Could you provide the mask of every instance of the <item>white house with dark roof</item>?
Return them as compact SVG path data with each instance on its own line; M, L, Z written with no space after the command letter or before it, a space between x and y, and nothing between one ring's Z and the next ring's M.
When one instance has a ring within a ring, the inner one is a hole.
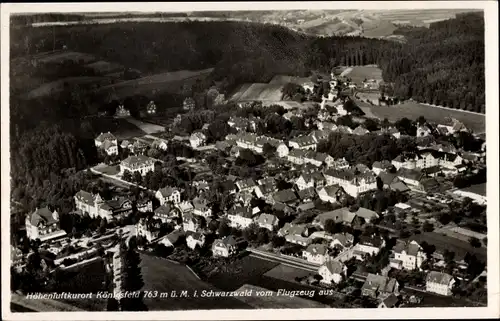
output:
M139 172L143 177L149 172L154 170L155 159L148 157L144 155L136 155L134 156L130 156L124 160L120 164L120 175L124 175L122 174L127 170L132 173Z
M334 283L337 284L341 282L346 276L347 272L347 267L342 263L338 261L332 260L328 260L322 265L318 268L318 273L322 278L320 282L323 283L330 284Z
M338 185L342 187L346 193L354 197L358 197L359 194L377 189L376 178L374 174L369 172L363 173L357 173L352 170L343 170L329 169L324 172L324 175L328 185Z
M228 211L227 216L230 226L236 228L240 229L244 229L250 226L254 221L255 216L251 207L238 206L234 206Z
M421 265L426 258L426 256L421 247L416 241L406 242L398 240L396 244L392 250L392 256L390 260L390 266L396 269L405 269L409 270L420 269Z
M386 172L390 170L390 169L395 166L389 161L387 160L384 160L380 161L375 161L372 165L372 171L377 175L379 175L382 171Z
M432 131L428 125L426 124L417 127L416 137L425 137L431 135Z
M205 244L205 237L206 236L201 233L195 232L188 232L186 238L186 243L189 248L194 250L194 249L203 247Z
M336 203L347 194L344 191L341 186L335 185L328 185L317 189L317 193L320 199L324 202L332 203L332 204Z
M315 172L310 172L302 173L302 174L295 182L295 184L299 190L303 190L309 188L320 188L324 186L326 182L326 180L322 173L318 171L313 171Z
M354 242L354 236L348 233L337 233L332 236L331 242L329 246L332 248L340 248L341 250L345 249L350 248L353 246Z
M377 255L380 251L385 245L385 241L382 237L373 235L371 236L361 236L359 241L357 245L356 246L357 250L363 253L371 255Z
M317 142L314 138L310 136L305 135L303 136L295 137L289 141L289 146L292 148L304 150L316 150L317 146Z
M208 218L212 216L212 210L208 203L206 199L198 197L197 197L192 201L193 207L193 214L196 215L206 218Z
M109 132L105 133L101 133L95 140L95 146L100 149L104 150L108 155L118 155L118 143L117 139L114 135Z
M426 280L426 291L435 293L446 296L451 296L453 287L455 282L454 278L450 274L434 271L428 273Z
M304 250L303 251L302 255L308 262L319 265L323 264L330 259L328 252L328 248L326 245L322 244L311 244Z
M192 231L190 232L195 232L199 229L201 225L199 217L196 216L189 212L185 212L187 213L182 214L182 227L185 232Z
M290 151L288 147L285 143L280 143L277 148L276 150L277 156L281 158L286 157L289 153Z
M143 237L149 242L150 242L158 238L160 231L161 220L153 219L149 219L141 218L137 223L135 227L136 235L136 237L142 236Z
M257 224L260 228L264 228L269 230L272 231L278 226L279 220L275 215L263 213L257 218L256 222Z
M179 190L175 188L167 186L158 190L155 194L155 196L159 201L161 206L168 202L172 202L173 204L177 204L181 202L181 194Z
M25 220L26 234L29 239L34 240L38 239L42 242L47 241L64 236L66 233L64 230L60 229L59 222L59 213L55 210L51 210L47 207L42 208L38 208L33 212L28 215Z
M126 215L132 212L132 203L129 199L122 197L115 197L111 200L105 200L98 194L94 195L85 191L81 190L75 194L74 199L76 208L82 215L87 214L93 218L98 217L105 218L109 221L113 220L121 216Z
M400 155L391 161L391 162L398 171L401 168L411 169L415 169L417 167L415 158L409 157L402 155Z
M255 182L252 178L247 178L249 179L246 179L238 181L235 183L237 187L239 192L253 192L255 187L257 186Z
M307 226L304 224L285 223L285 225L278 231L278 235L283 237L287 235L298 235L300 236L306 234L307 230Z
M206 141L206 135L201 132L196 132L192 134L189 139L192 148L197 148L204 145Z
M218 239L213 243L212 248L212 252L214 257L218 257L219 256L224 257L228 257L235 253L237 249L237 245L236 241L233 236L230 235L222 239Z
M386 276L375 274L369 273L361 289L362 296L368 296L374 298L385 297L391 294L399 295L399 284L395 278L390 278Z

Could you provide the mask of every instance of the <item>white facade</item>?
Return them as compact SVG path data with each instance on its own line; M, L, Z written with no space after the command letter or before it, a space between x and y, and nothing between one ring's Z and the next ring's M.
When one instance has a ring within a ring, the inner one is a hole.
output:
M139 172L143 177L149 172L154 170L154 159L141 155L139 156L131 156L126 159L120 163L120 176L127 170L132 173Z
M173 204L177 204L181 202L181 196L180 191L176 189L172 191L170 195L165 195L162 191L161 189L156 192L155 196L159 201L161 206L168 202L172 202Z
M289 152L289 148L283 143L281 143L277 148L276 152L277 150L278 157L285 157L287 156Z
M343 264L339 262L337 263L333 263L342 265L342 271L340 274L339 271L332 272L327 266L328 263L323 265L318 269L318 273L322 278L321 282L323 283L330 284L334 283L337 284L341 282L345 276L347 271L347 267Z
M229 226L234 227L240 229L244 229L248 227L253 223L253 219L250 217L245 217L241 215L233 214L228 214L227 217L230 222Z
M455 282L456 281L452 279L448 284L444 284L433 282L427 282L426 285L426 290L427 292L431 292L446 296L451 296L452 294L452 289Z
M327 180L327 185L338 185L342 187L346 193L355 198L360 194L369 191L377 189L376 178L361 178L354 182L337 177L331 176L325 174L326 182Z
M203 246L205 243L205 236L202 234L201 234L196 237L193 237L193 235L189 235L186 239L186 243L189 248L194 250L197 247L203 247Z

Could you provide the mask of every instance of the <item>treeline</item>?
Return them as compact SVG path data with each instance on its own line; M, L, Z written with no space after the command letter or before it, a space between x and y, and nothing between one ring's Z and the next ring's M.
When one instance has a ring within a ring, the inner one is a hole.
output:
M11 25L16 26L24 26L29 25L35 23L48 22L52 22L80 21L85 20L85 15L73 14L51 13L37 13L39 14L25 15L15 15L11 16Z

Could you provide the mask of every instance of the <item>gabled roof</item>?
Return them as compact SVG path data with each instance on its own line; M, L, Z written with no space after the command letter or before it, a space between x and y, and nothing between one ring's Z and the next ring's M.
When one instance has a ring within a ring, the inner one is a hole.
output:
M324 265L331 274L343 274L345 266L345 265L338 261L334 260L328 260Z
M289 152L288 157L304 158L306 155L306 151L298 149L294 149Z
M262 194L267 195L276 192L277 190L276 186L272 184L268 183L266 184L259 185L255 188L257 189L258 188Z
M305 224L301 224L285 223L285 225L279 230L280 234L285 235L290 235L288 234L297 235L301 235L305 232L307 227L306 226Z
M370 273L367 277L362 289L368 289L376 291L385 292L394 292L397 281L393 278L389 278L385 276Z
M344 246L351 244L353 244L354 240L354 236L348 233L337 233L332 236L332 241L335 240L337 240Z
M323 213L319 214L314 220L314 222L318 223L325 227L325 225L327 220L332 220L338 223L346 223L351 224L353 221L356 215L355 213L351 213L348 209L349 208L342 208L336 210Z
M336 196L339 191L343 191L342 187L341 187L337 185L329 185L324 187L323 188L323 189L328 196L332 197Z
M389 185L393 183L398 180L397 177L398 177L397 173L391 173L383 171L378 174L378 175L381 179L384 185Z
M362 235L360 238L359 243L364 245L371 246L379 248L381 247L384 241L382 237L373 235L371 236Z
M387 308L391 308L396 306L399 300L397 296L392 293L388 296L382 301Z
M313 186L308 188L304 189L297 192L298 197L302 200L306 199L313 198L316 196L316 192Z
M300 147L312 145L316 144L316 142L314 138L310 136L304 135L306 136L302 136L296 137L290 140L291 143L297 143Z
M163 197L167 197L171 196L174 192L179 192L178 190L172 187L167 186L167 187L162 188L158 190Z
M59 222L55 219L53 215L54 212L50 211L48 207L43 207L45 208L37 208L34 212L30 214L30 221L31 225L36 226L41 222L42 222L46 225L48 225Z
M406 192L410 190L404 182L398 181L394 181L396 182L392 182L389 186L390 189L396 191L402 192Z
M148 157L144 155L133 155L135 156L130 156L124 160L122 161L122 165L124 165L128 167L135 167L144 164L151 164L155 162L156 161L152 158Z
M252 218L254 215L251 207L235 206L228 211L228 214L236 216L240 216L246 218Z
M328 251L328 249L326 245L322 244L311 244L303 251L308 252L313 255L323 255L321 256L327 255Z
M430 271L432 272L429 272L426 278L426 282L438 283L439 284L444 285L448 285L451 281L453 278L452 276L446 273L443 273L435 271Z
M205 199L198 197L197 197L192 201L194 209L202 211L206 211L210 209L210 208L208 205L208 201Z
M486 183L482 183L482 184L471 185L471 186L461 189L461 191L472 193L483 196L486 196Z
M379 217L379 215L375 212L365 208L361 207L354 213L358 216L368 220L375 219Z
M82 190L79 190L75 195L76 199L79 201L89 205L94 205L94 198L92 194Z
M96 139L97 141L102 142L106 141L107 140L112 140L110 141L116 140L116 137L112 134L109 132L105 133L101 133Z
M257 223L262 224L269 224L273 225L277 223L275 222L278 222L278 218L275 216L271 214L262 213L258 218L257 221Z
M227 236L222 239L217 239L213 244L213 246L222 247L233 247L237 245L236 241L232 235L228 235L230 236Z
M251 178L247 178L249 179L241 180L236 182L236 186L241 190L249 188L252 188L256 186L256 185L255 181Z
M420 170L414 169L400 168L397 173L398 177L401 177L414 180L416 181L420 181L423 177L423 173Z
M392 250L396 253L403 253L403 251L408 255L413 256L417 256L418 252L422 249L421 248L415 241L410 242L406 242L399 240L398 240Z
M392 163L390 161L386 160L381 160L383 161L375 161L372 166L372 168L378 168L384 170L388 169L393 167Z
M167 203L167 204L162 205L155 209L154 212L156 214L162 216L167 216L171 213L173 208L172 208L170 204Z
M301 177L303 178L306 183L313 181L317 182L320 181L325 181L325 178L322 173L318 171L313 171L315 172L308 172L302 173Z
M291 189L286 189L277 192L273 195L273 199L277 202L286 203L292 202L296 200L297 200L297 196L293 190Z

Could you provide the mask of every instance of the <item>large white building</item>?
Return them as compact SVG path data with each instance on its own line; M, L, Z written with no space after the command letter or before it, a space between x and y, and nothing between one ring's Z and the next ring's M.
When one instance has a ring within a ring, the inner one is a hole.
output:
M444 273L432 271L427 274L426 280L426 291L431 292L446 296L452 296L452 289L455 282L454 278L451 275Z
M329 260L319 267L318 273L322 278L321 283L331 284L333 283L337 284L341 282L346 276L347 271L347 267L343 263L333 260Z
M421 266L426 257L420 245L415 241L408 242L398 241L391 251L393 256L390 261L391 267L398 269L405 269L409 270L420 269Z
M38 239L43 242L67 235L65 231L60 229L59 224L59 216L56 210L51 210L47 207L43 208L37 208L34 212L27 215L25 222L26 229L26 233L28 238L34 240Z
M111 200L103 200L99 194L94 195L85 191L81 190L74 196L75 205L76 209L81 212L82 215L87 214L93 218L98 217L105 218L109 221L125 215L131 213L132 209L132 204L130 200L122 197L116 197Z
M177 204L181 202L181 194L179 190L171 187L165 187L160 189L156 192L155 196L159 201L161 206L168 202L172 202L173 204Z
M106 153L109 155L118 155L118 142L116 137L109 132L105 133L101 133L95 140L95 146L100 149L101 149Z
M154 170L155 159L148 157L144 155L139 155L135 156L130 156L124 160L120 164L120 176L127 170L132 173L139 172L143 177L149 172Z
M324 175L326 179L327 185L338 185L343 188L346 193L356 198L359 194L377 189L376 177L372 174L368 172L366 173L356 173L351 170L342 170L330 169L326 171L325 170Z

